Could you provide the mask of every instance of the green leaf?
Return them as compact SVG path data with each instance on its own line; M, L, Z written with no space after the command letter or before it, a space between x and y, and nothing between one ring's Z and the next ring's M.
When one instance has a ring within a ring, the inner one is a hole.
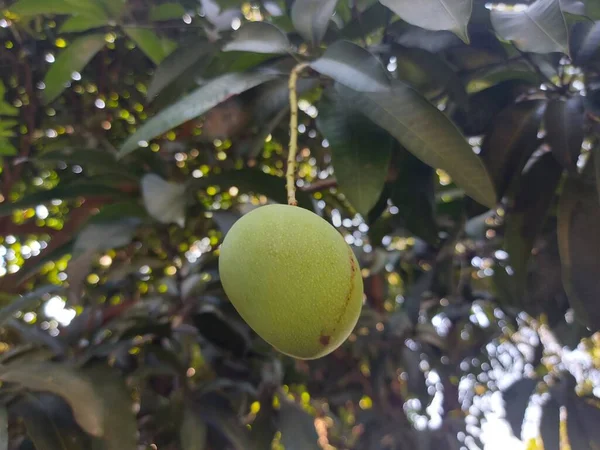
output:
M335 10L338 0L295 0L291 10L291 16L294 27L302 37L314 47L318 46L325 35L330 20Z
M537 385L537 381L529 378L524 378L515 382L501 393L505 403L506 419L510 425L514 435L519 439L521 439L521 431L525 413L531 397Z
M100 0L102 4L109 14L111 18L117 19L121 17L126 8L127 4L127 0Z
M152 21L165 21L177 19L181 19L185 15L186 11L184 7L180 4L171 2L169 3L163 3L159 5L155 5L150 8L149 15L149 19Z
M281 442L284 446L286 450L318 450L321 448L318 442L318 436L314 424L314 418L296 404L287 399L280 398L281 405L279 410L278 427L281 433Z
M122 157L138 148L140 141L148 141L182 124L203 114L215 106L234 95L241 93L276 77L273 73L252 72L250 73L229 73L212 80L169 107L162 111L143 125L124 143L119 155Z
M46 394L26 394L13 408L11 412L23 420L27 434L36 450L79 450L83 448L89 448L89 439L74 420L68 405L61 398Z
M201 419L210 426L215 428L231 443L234 450L253 450L254 448L247 431L237 420L236 414L231 408L228 401L218 394L213 394L209 393L204 395L200 398L199 404L189 405Z
M368 35L378 29L382 28L387 24L391 17L392 12L378 2L376 2L358 16L349 21L340 32L341 36L349 40L355 40Z
M0 79L0 115L7 116L11 116L15 117L19 116L19 109L14 107L5 101L4 98L6 93L6 89L4 84Z
M137 170L125 166L117 161L114 153L110 153L104 150L63 148L65 149L54 150L34 156L33 162L42 163L52 163L63 162L69 164L76 164L92 170L96 173L101 172L107 172L113 174L117 174L134 180L138 180Z
M355 44L348 41L337 41L328 48L322 57L311 63L311 68L316 71L333 79L344 85L357 91L370 92L380 91L389 89L390 83L386 72L380 61L373 55L363 48Z
M3 156L14 156L18 154L18 150L14 147L8 139L0 137L0 155ZM0 126L1 128L1 123Z
M97 2L91 2L88 0L65 0L72 8L69 14L76 14L87 15L91 17L99 17L108 18L107 14L102 5Z
M389 8L402 19L409 23L428 30L439 31L445 30L453 32L466 43L470 43L467 28L471 16L473 5L473 0L423 0L416 2L409 0L380 0L381 3Z
M233 186L239 187L240 192L262 194L279 203L287 204L287 197L285 187L285 180L280 177L267 174L259 170L249 169L223 171L219 174L205 176L195 181L191 188L204 188L210 186L220 186L222 190L226 190ZM299 190L296 194L298 205L309 210L313 210L311 196L304 192Z
M115 369L102 365L96 365L85 369L83 373L91 382L94 387L95 392L102 400L101 410L105 426L105 431L101 439L95 439L92 445L92 450L137 450L137 426L136 417L133 411L133 400L120 373Z
M152 99L190 69L201 62L203 66L208 65L213 56L214 46L208 41L195 38L193 42L185 43L181 45L166 57L157 68L147 91L147 98Z
M481 204L492 207L496 204L496 196L493 184L484 165L453 123L441 112L410 87L398 82L394 84L390 91L384 92L361 93L345 89L344 94L356 108L395 137L404 147L428 165L446 171L457 185L465 190L466 194Z
M544 405L542 408L542 414L540 426L540 433L543 443L544 450L560 450L560 406L554 399L550 398Z
M575 178L570 178L565 185L559 204L558 219L558 234L563 282L571 305L575 312L577 319L594 331L600 330L600 311L597 307L596 300L600 294L599 260L600 236L596 230L600 221L600 206L595 186Z
M530 88L532 84L518 80L514 80L510 79L499 83L470 96L468 108L466 110L458 109L452 117L453 121L461 128L466 135L471 136L476 136L488 133L494 124L494 120L501 111L513 103L516 98Z
M342 97L333 95L320 103L317 124L324 137L328 140L331 148L334 173L341 190L358 212L366 218L369 212L378 201L384 186L390 160L392 147L394 143L393 138L384 130L355 110Z
M83 429L93 436L102 436L105 431L104 405L101 398L96 391L93 382L80 371L62 363L48 362L23 362L0 367L0 380L6 383L14 383L22 387L36 391L45 391L58 395L66 400L72 408L76 420Z
M570 49L574 64L580 66L584 66L594 58L594 56L597 56L600 49L600 22L591 23L589 22L578 22L572 27L570 42Z
M404 48L395 46L393 52L397 59L397 69L398 77L414 87L425 95L430 91L434 89L440 89L448 94L450 98L459 106L466 108L469 100L465 88L457 74L448 63L438 56L425 50L417 48Z
M582 397L578 397L576 393L570 392L567 397L566 405L567 413L567 433L571 449L594 450L600 442L600 431L598 428L598 422L600 419L600 409L587 402ZM596 396L592 399L596 400Z
M393 203L399 210L399 215L403 220L406 228L416 236L433 245L439 244L438 229L435 214L435 171L403 148L396 164L398 173L397 180L393 182L390 197Z
M160 64L177 46L175 42L169 39L157 36L153 30L129 26L124 28L125 32L135 43L146 56L156 65Z
M73 73L81 71L96 54L103 48L106 43L104 34L91 34L79 38L75 40L64 50L59 54L47 73L44 80L46 87L43 92L43 101L47 104L51 102L61 94L65 88L65 84L69 82Z
M16 298L7 306L1 309L0 310L0 325L1 325L12 319L15 313L29 310L36 306L41 300L49 298L50 294L55 293L62 289L62 287L54 285L50 285L46 286L43 286L21 297Z
M155 174L147 174L142 179L141 184L141 188L144 204L149 214L155 219L161 223L176 223L183 228L185 223L186 189L185 185L168 182Z
M472 93L478 93L490 88L494 87L501 83L511 82L524 84L528 83L532 85L539 84L540 80L539 76L534 72L529 64L523 60L516 60L495 66L485 67L473 73L467 78L466 85L467 92Z
M577 171L577 163L581 150L584 137L584 128L585 110L583 98L578 94L565 100L559 99L554 99L549 102L544 118L546 133L546 140L556 158L562 165L573 173Z
M20 16L32 16L54 14L77 14L100 17L106 17L104 10L94 3L83 0L20 0L9 6L9 11Z
M69 17L61 26L60 29L60 33L80 32L95 28L98 28L106 26L110 24L110 20L106 18L102 17L78 16Z
M537 136L546 105L544 100L530 100L512 105L505 109L494 119L493 128L485 138L482 146L481 155L494 181L499 198L504 195L515 177L519 177L522 170L532 154L539 146Z
M72 199L83 196L88 197L108 196L123 197L123 192L113 187L88 181L78 181L76 182L59 185L52 189L36 192L28 195L12 203L6 203L0 204L0 217L11 214L13 210L34 207L51 201L57 199L65 200Z
M87 224L78 234L74 246L74 252L81 253L92 251L108 250L126 246L132 241L135 232L141 221L136 218L125 217L113 222Z
M507 41L512 41L521 51L536 53L546 53L559 52L568 53L568 29L561 9L559 0L537 0L523 10L501 10L495 9L491 11L491 19L493 27L500 37Z
M186 408L183 415L183 420L180 431L181 450L205 450L207 442L207 428L206 424L193 410Z
M509 255L509 263L514 273L512 281L513 289L518 299L522 296L524 291L528 272L528 264L535 241L541 231L556 194L562 173L562 167L554 158L551 153L545 153L523 176L519 184L517 192L512 202L512 206L507 213L504 235L504 248Z
M270 54L285 53L289 51L291 47L287 36L277 27L267 22L248 22L233 34L233 39L224 46L222 50L226 52L231 51L241 51Z
M0 450L8 450L8 412L3 404L0 408Z

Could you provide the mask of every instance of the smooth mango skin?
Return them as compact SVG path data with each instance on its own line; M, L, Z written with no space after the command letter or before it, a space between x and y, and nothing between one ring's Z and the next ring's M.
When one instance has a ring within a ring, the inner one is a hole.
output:
M362 307L363 283L359 266L354 254L339 232L321 217L301 207L276 204L260 207L245 215L235 223L226 236L220 250L219 269L222 285L228 297L241 316L256 333L280 352L299 359L316 359L331 353L347 339L357 322Z

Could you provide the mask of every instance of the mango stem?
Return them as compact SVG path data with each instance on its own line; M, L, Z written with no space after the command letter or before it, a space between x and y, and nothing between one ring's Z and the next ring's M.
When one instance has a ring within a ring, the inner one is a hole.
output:
M286 184L288 204L292 206L297 206L295 181L296 161L298 142L298 101L296 88L298 77L301 71L309 65L308 63L300 63L293 68L290 74L288 86L289 90L290 116L290 138L287 165L286 178Z

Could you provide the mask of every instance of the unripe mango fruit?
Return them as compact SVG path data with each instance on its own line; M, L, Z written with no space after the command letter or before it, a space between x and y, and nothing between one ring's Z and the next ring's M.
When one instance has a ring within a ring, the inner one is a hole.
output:
M363 283L359 266L354 254L339 232L326 221L314 213L300 207L276 204L260 207L245 215L235 223L226 236L220 250L219 269L222 285L231 302L241 316L256 333L280 352L299 359L316 359L331 353L347 339L356 324L362 307Z

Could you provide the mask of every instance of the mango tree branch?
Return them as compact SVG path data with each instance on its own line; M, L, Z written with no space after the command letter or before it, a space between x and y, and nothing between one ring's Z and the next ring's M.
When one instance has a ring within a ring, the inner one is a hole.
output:
M290 74L288 87L289 89L290 115L290 139L287 166L286 181L288 204L292 206L297 206L297 201L295 195L295 178L296 158L298 142L298 102L296 89L297 81L300 72L308 66L308 63L301 63L294 67Z

